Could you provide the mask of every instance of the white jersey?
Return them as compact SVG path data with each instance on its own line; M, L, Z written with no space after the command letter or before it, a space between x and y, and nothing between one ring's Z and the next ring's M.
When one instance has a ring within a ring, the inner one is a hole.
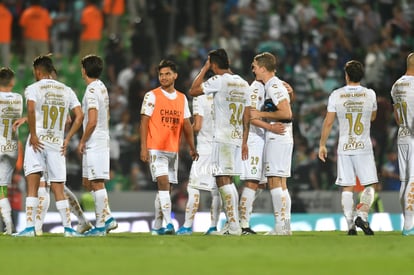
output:
M397 111L399 122L398 136L397 140L398 144L409 144L412 138L412 134L414 130L414 76L410 76L404 75L397 80L392 87L391 92L392 100L393 98L394 107Z
M250 86L250 107L257 110L261 111L264 105L265 97L265 91L264 86L261 82L257 81L253 81ZM258 136L263 138L263 140L265 135L265 131L263 128L250 124L249 137L249 141L251 136Z
M25 91L26 101L35 101L36 123L36 133L40 141L49 146L56 148L60 148L63 143L66 119L70 110L81 105L76 95L71 88L58 81L50 79L42 79L27 87Z
M23 108L23 100L21 95L16 93L10 92L0 92L0 154L17 154L18 146L17 147L18 137L17 133L12 131L12 126L15 120L21 117Z
M265 86L266 100L271 99L276 107L282 100L287 100L290 105L290 99L288 91L281 80L278 77L274 76L266 82ZM276 134L270 131L266 131L266 140L270 139L275 140L280 143L291 144L293 143L293 132L292 121L287 123L283 123L285 127L285 133L282 135ZM275 122L271 122L272 125Z
M84 114L83 129L85 130L88 120L88 109L96 109L98 113L97 115L98 119L96 127L88 141L85 143L88 145L97 141L109 141L109 98L107 88L101 80L97 79L89 84L86 88L82 103L82 107Z
M213 95L212 94L208 95L202 95L193 98L193 115L198 115L202 117L202 126L200 130L197 135L197 147L201 149L202 146L207 143L211 143L213 139Z
M370 134L371 120L372 112L377 110L376 93L371 89L366 88L362 86L345 86L333 91L329 97L327 111L336 113L339 123L339 129L338 154L349 155L355 155L372 153L373 152Z
M243 134L243 115L245 106L250 104L249 93L249 86L247 82L239 76L226 73L222 75L216 75L210 78L202 84L204 95L214 94L214 109L213 122L214 132L213 140L216 142L231 144L241 146Z

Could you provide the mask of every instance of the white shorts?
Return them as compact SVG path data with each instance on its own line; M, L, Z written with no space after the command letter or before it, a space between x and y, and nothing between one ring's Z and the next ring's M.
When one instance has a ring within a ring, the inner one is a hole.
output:
M11 184L12 180L13 173L15 169L15 166L17 158L17 152L15 153L8 154L2 153L0 156L0 186L8 186L8 184Z
M156 183L158 176L168 176L170 183L177 184L178 182L178 155L177 153L161 151L157 150L149 150L150 160L150 167L152 179Z
M58 148L52 148L48 147L46 143L44 143L45 147L41 152L35 152L32 146L29 145L30 136L27 140L25 149L24 162L24 172L25 176L35 173L47 173L48 181L53 182L66 182L66 161L65 156L63 156Z
M264 152L264 173L266 177L280 177L287 178L291 176L292 155L293 151L293 143L281 143L277 141L273 140L268 140L265 145Z
M213 176L236 176L241 174L241 165L242 161L241 154L241 147L233 144L229 144L223 143L213 142L212 161L213 172Z
M335 184L341 186L356 186L356 177L358 177L361 185L363 186L373 184L378 182L378 178L377 173L375 160L373 154L365 154L361 155L338 155L337 164L337 179Z
M263 171L264 153L264 147L265 143L263 138L256 136L249 136L248 143L249 156L248 159L242 162L242 169L240 179L243 180L250 180L259 181L259 183L266 183L266 178Z
M88 146L82 158L82 177L91 180L95 180L99 179L108 180L110 179L110 157L109 146L106 144L100 144L102 145Z
M207 153L203 152L202 154L199 150L199 157L197 161L193 161L190 172L188 187L189 186L193 188L210 191L217 188L213 174L213 167L211 161L212 158L211 153Z
M399 169L400 181L406 182L410 182L414 181L414 156L413 158L414 140L412 144L398 144L398 157Z

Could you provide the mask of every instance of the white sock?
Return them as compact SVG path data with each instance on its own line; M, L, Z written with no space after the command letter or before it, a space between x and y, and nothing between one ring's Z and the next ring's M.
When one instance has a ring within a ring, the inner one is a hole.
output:
M348 225L348 229L354 228L353 227L354 223L353 218L354 220L354 203L353 192L347 191L343 191L341 194L341 202L343 210L344 215L346 219Z
M360 197L360 202L357 207L357 215L361 217L364 221L367 221L369 211L374 200L375 191L373 187L369 186L364 189Z
M404 197L404 225L404 229L408 230L412 228L413 227L414 211L414 205L413 201L414 193L414 182L410 182L412 183L408 183L407 187L405 188Z
M221 210L221 198L218 189L215 189L211 191L211 200L212 198L210 212L211 219L211 223L210 227L216 227L218 223Z
M68 200L59 200L61 201L56 201L56 207L62 219L62 223L64 227L71 227L71 221L69 204Z
M234 214L236 219L236 223L234 228L236 229L240 229L240 221L238 209L239 199L240 199L238 191L236 185L233 183L231 183L231 187L233 192L232 201L234 208Z
M229 223L229 228L232 230L238 230L240 226L239 227L239 223L237 211L237 201L236 203L234 202L238 200L237 199L234 194L234 190L233 189L232 184L227 184L220 187L219 190L224 205L228 223Z
M250 216L253 208L253 204L255 197L256 191L250 188L246 187L244 187L240 200L239 205L240 224L242 228L245 228L250 227Z
M288 189L284 189L286 190L283 190L284 197L286 198L285 200L286 202L285 213L285 217L289 222L291 218L291 197L289 192Z
M67 198L68 199L71 212L72 213L77 217L78 221L78 223L87 223L87 220L82 210L78 200L74 193L65 185L64 188L64 193Z
M34 227L35 223L35 218L36 212L38 205L38 198L36 197L26 197L25 203L26 219L26 227Z
M106 189L102 189L95 191L95 207L96 223L96 227L101 228L105 226L105 222L107 218L108 213L107 208L108 202L108 198Z
M36 232L41 231L42 231L42 227L44 223L45 217L50 205L50 195L49 191L47 187L39 187L38 192L38 205L35 218L35 228Z
M168 224L172 223L171 214L171 201L170 192L168 191L158 191L159 199L162 213L166 224Z
M282 210L283 204L282 199L283 195L283 191L281 187L278 187L270 190L272 201L275 219L275 228L282 228L283 225L282 220Z
M156 229L160 229L162 226L163 218L163 214L161 208L159 197L159 194L157 193L154 201L155 211L155 217L154 224L153 228Z
M183 225L185 227L192 227L194 219L194 217L198 210L200 199L200 190L196 189L189 186L187 188L188 196L188 200L186 205L185 216L185 221Z
M6 231L7 234L11 234L13 229L13 224L11 214L11 207L8 198L2 198L4 199L0 199L0 212L4 222Z

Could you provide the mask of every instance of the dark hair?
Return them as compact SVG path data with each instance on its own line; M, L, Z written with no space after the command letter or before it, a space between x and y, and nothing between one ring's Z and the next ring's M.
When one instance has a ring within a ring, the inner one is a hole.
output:
M86 74L89 78L99 78L103 70L103 61L99 56L90 54L82 58L81 62L82 66L85 70Z
M36 57L33 62L33 68L38 69L39 69L45 73L52 73L55 69L53 62L50 56L51 55L41 55L37 57Z
M361 62L355 60L351 60L346 63L344 69L350 81L356 83L361 81L361 80L364 76L364 68Z
M177 67L175 63L173 61L169 60L163 60L165 59L161 60L158 66L158 72L163 68L170 68L173 72L177 73Z
M220 69L229 69L229 61L228 56L225 50L221 48L219 49L213 50L208 53L208 55L210 58L210 63L213 63L217 65Z
M0 70L0 86L5 86L9 85L11 81L15 76L14 71L7 67L1 67Z
M275 72L276 70L276 57L272 54L268 52L264 52L255 56L254 59L260 67L265 67L267 71L271 72Z

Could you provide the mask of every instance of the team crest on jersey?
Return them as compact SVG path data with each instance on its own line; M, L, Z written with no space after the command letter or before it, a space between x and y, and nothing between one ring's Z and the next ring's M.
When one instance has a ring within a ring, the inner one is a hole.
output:
M89 90L87 90L91 93L94 93L95 91L95 89L93 88L89 88Z
M257 174L257 168L255 167L254 166L251 170L251 174Z
M277 84L273 84L272 87L273 88L277 89L278 87L278 85Z

